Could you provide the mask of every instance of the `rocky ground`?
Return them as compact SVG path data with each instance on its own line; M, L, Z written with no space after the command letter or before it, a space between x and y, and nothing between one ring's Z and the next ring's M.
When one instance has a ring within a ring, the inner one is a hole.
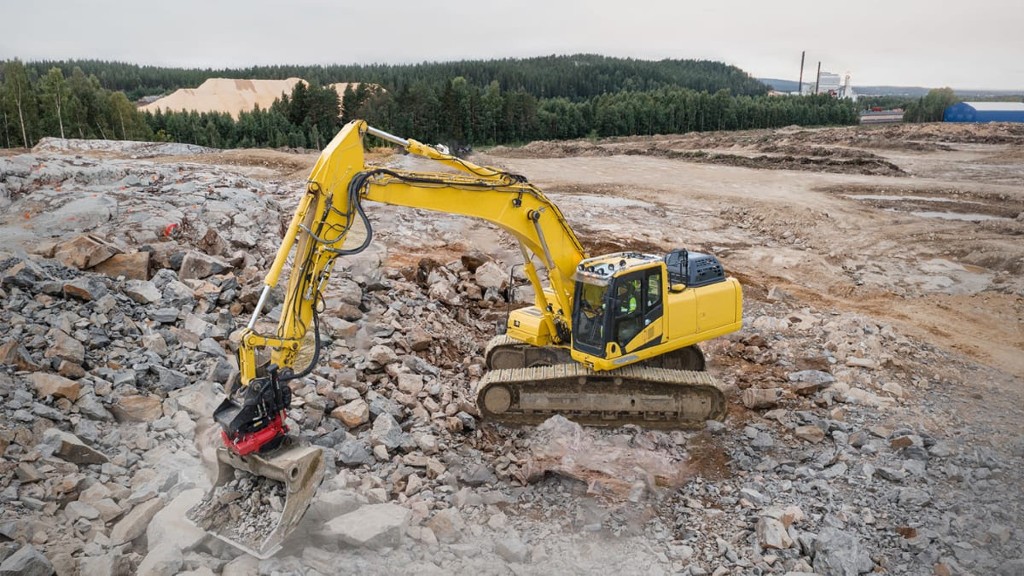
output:
M1024 574L1024 365L1024 314L1021 134L1012 127L926 127L793 130L569 143L537 143L519 150L491 150L485 161L511 166L548 190L591 251L701 247L715 252L746 286L745 329L704 345L711 371L733 391L729 418L698 431L656 432L636 428L584 429L557 418L537 428L509 429L477 420L469 390L483 371L482 348L512 303L532 300L528 288L505 285L519 252L513 243L487 226L443 215L372 206L378 241L369 252L342 262L329 289L322 327L326 348L314 374L295 385L291 427L327 452L327 480L299 529L276 557L259 562L193 527L184 517L210 486L203 458L215 441L209 418L221 388L235 367L231 335L249 320L265 268L302 186L301 168L315 157L267 152L216 152L59 143L0 159L0 363L0 574L330 574L334 573L631 574ZM666 149L721 154L740 157L778 154L808 158L768 172L754 164L706 165L701 154L667 154ZM965 221L915 213L976 214Z

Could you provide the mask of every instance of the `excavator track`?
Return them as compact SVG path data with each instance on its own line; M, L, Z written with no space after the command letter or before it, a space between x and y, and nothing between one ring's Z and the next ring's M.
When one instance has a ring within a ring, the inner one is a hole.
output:
M543 354L528 356L529 346L505 336L498 336L489 343L486 354L491 369L476 386L476 402L485 420L518 425L536 425L555 414L560 414L581 424L596 426L618 426L629 424L665 429L700 427L707 420L725 418L726 397L721 385L703 369L704 357L695 346L663 359L652 359L659 365L640 364L609 371L598 372L571 361L548 365L542 364ZM517 353L525 360L538 359L538 365L513 367ZM694 370L677 369L676 366L698 368ZM560 351L554 355L561 358L564 352Z

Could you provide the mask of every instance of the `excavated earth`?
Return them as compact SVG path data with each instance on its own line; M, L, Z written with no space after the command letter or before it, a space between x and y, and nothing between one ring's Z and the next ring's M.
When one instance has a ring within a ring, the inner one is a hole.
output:
M248 321L265 271L316 155L263 151L218 151L178 145L54 141L0 159L0 574L450 574L817 574L1024 575L1024 126L931 124L829 129L799 129L538 143L479 152L472 160L521 173L552 196L591 254L630 249L661 252L678 247L711 252L745 285L744 330L704 344L710 371L731 390L729 416L696 432L582 428L557 417L536 428L509 428L478 420L469 391L483 373L482 348L512 307L532 300L513 239L483 223L446 215L377 205L367 206L377 240L366 253L340 261L326 294L324 352L314 373L295 385L290 427L326 451L327 479L297 532L274 558L257 561L190 525L185 513L205 497L216 433L209 416L235 366L233 334ZM264 530L283 503L273 492L247 511L244 479L214 494L240 533ZM414 170L430 164L377 152L371 160ZM265 326L280 313L277 290Z

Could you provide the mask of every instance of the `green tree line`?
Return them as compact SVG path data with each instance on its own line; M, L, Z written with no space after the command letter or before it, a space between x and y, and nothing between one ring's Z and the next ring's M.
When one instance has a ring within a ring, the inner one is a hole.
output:
M34 67L27 67L18 60L4 62L0 72L0 145L7 147L32 147L41 137L125 139L150 140L153 134L144 117L122 91L104 89L95 76L87 76L81 69L73 68L67 77L60 68L52 67L40 76Z
M378 84L390 91L400 91L413 84L422 83L439 86L451 78L460 77L477 86L486 86L493 80L507 90L521 89L540 98L556 98L585 99L605 93L625 91L646 91L667 86L675 86L711 92L726 88L734 95L759 95L767 93L768 87L737 67L706 60L667 59L655 61L608 57L589 54L518 59L472 60L410 64L328 65L288 65L260 66L236 69L193 69L169 68L93 60L41 61L26 64L40 77L54 67L60 68L67 77L76 66L87 75L95 76L103 88L125 92L133 101L144 96L165 94L179 88L194 88L209 78L267 79L301 78L322 85L340 82L362 82Z
M106 87L98 76L75 66L67 75L62 67L52 65L41 75L38 63L26 65L14 59L1 69L3 146L32 146L40 137L113 138L183 142L215 147L278 147L321 148L351 118L364 118L377 127L428 142L442 142L460 147L527 142L531 140L660 134L802 125L853 124L857 119L854 105L826 96L801 97L764 95L753 89L738 94L731 91L730 72L717 82L713 73L703 82L689 81L714 90L680 85L679 61L648 62L594 57L573 64L573 68L592 66L597 70L592 85L570 87L582 77L543 75L534 59L528 59L517 77L511 60L496 61L502 77L519 78L507 85L478 71L480 62L442 64L431 74L426 74L427 65L404 67L377 66L382 70L407 70L410 77L395 77L392 83L362 83L339 96L334 89L314 79L308 85L301 82L267 108L241 113L237 120L226 114L179 111L139 113L122 91ZM157 80L162 69L115 64L105 71L107 83L145 73ZM473 75L445 77L442 71L461 65ZM550 57L555 69L571 61L570 57ZM666 66L678 76L664 72L658 80L650 71ZM698 63L720 72L733 68L714 63ZM279 78L297 70L281 66ZM624 69L617 72L612 63L619 62Z

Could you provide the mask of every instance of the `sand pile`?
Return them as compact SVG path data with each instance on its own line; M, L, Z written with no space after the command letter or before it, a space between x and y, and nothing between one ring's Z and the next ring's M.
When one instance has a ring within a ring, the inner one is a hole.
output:
M210 78L196 89L180 89L165 97L140 107L142 111L156 112L157 110L211 112L227 112L236 120L240 112L252 110L256 105L265 110L283 94L291 94L296 83L305 81L295 77L282 80L252 80L217 78ZM349 83L338 83L330 85L338 92L340 100Z

